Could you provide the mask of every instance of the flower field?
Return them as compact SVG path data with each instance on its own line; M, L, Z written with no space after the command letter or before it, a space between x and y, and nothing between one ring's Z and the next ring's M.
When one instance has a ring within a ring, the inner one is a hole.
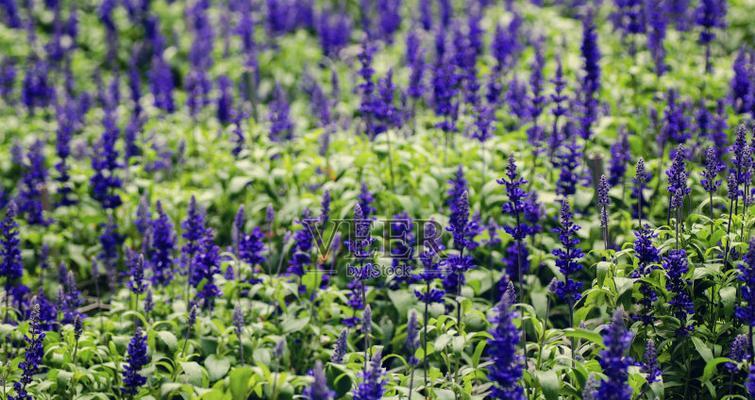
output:
M755 264L753 160L755 156L755 3L751 0L77 0L1 0L0 15L0 399L272 399L454 399L684 399L755 399Z

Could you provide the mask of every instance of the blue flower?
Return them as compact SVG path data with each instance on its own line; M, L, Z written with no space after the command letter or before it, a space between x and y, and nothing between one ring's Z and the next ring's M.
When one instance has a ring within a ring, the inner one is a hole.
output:
M337 339L335 347L331 356L331 362L339 364L342 363L344 356L348 350L347 345L348 329L343 329L339 335L338 339Z
M600 80L601 75L600 60L601 56L594 20L594 12L589 8L584 18L582 18L582 42L580 47L583 60L583 67L584 73L581 84L582 108L582 114L580 118L581 136L585 139L590 139L592 135L592 125L595 121L597 117L597 109L599 93L601 85Z
M36 140L32 145L27 154L28 164L25 164L25 172L19 192L18 201L19 212L26 215L27 222L32 225L40 225L45 226L49 225L51 221L46 217L43 202L43 191L47 184L47 171L45 163L44 148L44 143L40 140Z
M270 104L268 118L270 122L270 128L269 135L271 140L275 142L287 141L293 138L294 124L290 117L290 107L284 91L280 85L276 83L273 95L273 100Z
M637 162L635 176L633 179L633 184L631 194L631 198L636 199L637 201L637 207L633 207L632 215L642 220L642 209L648 205L648 203L645 199L644 190L646 189L646 185L652 177L652 174L646 170L644 159L640 158Z
M730 84L730 96L734 110L739 114L744 114L750 111L750 109L755 101L752 94L752 87L755 83L751 82L750 73L750 66L752 61L747 59L751 57L745 47L741 47L732 67L733 69L733 77Z
M668 18L663 6L665 2L662 0L645 0L645 15L647 19L647 42L648 48L654 63L656 75L661 76L666 72L664 40L666 36L667 18Z
M214 279L214 275L220 273L220 264L221 260L219 248L214 242L214 233L212 229L205 229L203 236L200 241L198 249L193 258L191 264L191 273L189 277L190 284L199 290L197 297L204 300L204 307L212 309L214 303L214 299L222 295L220 288L216 286Z
M18 282L23 275L23 264L21 254L19 227L15 220L16 214L16 204L12 202L7 205L4 219L2 220L0 243L0 255L2 259L0 262L0 276L5 278L5 288L7 290Z
M688 270L686 250L681 249L679 250L670 250L663 261L663 266L666 272L667 278L666 287L673 297L668 303L674 316L678 319L681 325L678 334L685 335L690 332L693 328L692 326L687 327L687 315L694 313L694 305L690 296L687 290L688 283L684 276Z
M102 249L98 257L105 265L107 271L111 279L115 278L114 273L115 263L117 262L119 254L119 249L124 240L124 237L118 233L118 227L113 217L109 215L107 223L100 225L102 232L99 239Z
M146 288L146 283L144 279L144 258L143 254L138 254L130 252L128 259L129 269L131 278L128 285L132 292L137 295L142 294Z
M35 303L32 308L29 333L25 338L27 345L24 356L24 360L19 363L19 367L21 370L21 376L18 381L14 382L13 387L16 393L15 396L8 395L8 400L33 400L34 397L26 391L27 385L31 383L34 375L38 373L43 358L44 350L43 342L45 337L45 334L40 325L40 307L39 303Z
M218 91L217 104L217 108L216 115L219 122L224 125L229 123L233 114L234 114L233 103L232 82L229 77L222 75L217 80Z
M487 340L486 354L490 357L491 364L488 368L488 377L493 384L490 395L494 399L504 399L509 400L525 398L522 387L518 383L522 377L523 367L523 357L516 351L521 337L520 332L514 324L514 319L519 316L512 309L515 296L513 286L510 282L502 293L500 301L495 308L495 314L491 321L493 327L489 332L492 337Z
M314 379L309 386L305 388L302 394L304 399L309 400L331 400L335 398L335 392L328 387L326 378L321 361L317 360L313 369L309 371L309 375Z
M563 248L554 249L552 253L556 258L556 265L564 276L564 280L557 282L553 285L553 289L556 295L562 300L572 305L581 298L581 294L582 282L575 282L571 277L583 269L580 260L584 255L583 251L576 246L581 242L576 235L577 231L582 228L578 225L574 224L572 220L572 215L569 204L566 200L562 200L561 204L560 221L560 227L553 230L559 234L559 239Z
M751 356L750 348L751 350L750 342L747 335L741 334L735 337L731 344L728 357L738 363L750 360ZM729 373L737 373L740 367L736 364L727 362L723 365Z
M658 139L662 145L669 140L675 144L683 144L691 137L690 128L691 123L689 119L686 115L687 106L686 102L678 102L679 95L677 90L673 89L669 89L666 98L666 107L664 110L664 123Z
M633 364L633 360L626 355L630 348L633 337L632 333L626 329L623 319L623 310L619 309L614 314L612 321L602 334L606 349L601 351L599 361L607 380L602 381L596 395L596 400L630 400L632 397L632 388L627 384L628 374L628 367Z
M123 393L128 396L134 396L147 381L146 377L140 375L140 371L145 365L149 363L149 358L147 352L147 337L142 331L142 327L137 327L135 333L128 346L126 360L126 364L123 373Z
M185 242L181 249L181 253L182 257L181 261L184 268L189 266L200 246L200 242L204 236L206 231L204 211L198 207L194 195L190 201L186 219L181 223L182 235Z
M742 323L748 326L755 327L755 237L749 241L749 249L743 258L743 262L739 266L739 275L738 279L743 282L741 289L741 296L746 305L741 305L736 308L735 315Z
M725 167L721 164L713 147L709 147L706 151L705 156L705 169L702 174L701 184L702 184L704 190L712 194L716 192L720 186L722 181L717 179L719 174Z
M574 137L570 142L564 144L561 151L556 156L555 166L560 167L560 174L557 182L556 193L565 198L576 193L576 188L577 184L580 180L579 169L582 156L582 148Z
M672 209L678 209L682 206L684 198L691 193L691 189L687 185L687 180L688 176L685 164L685 148L681 144L677 149L671 166L666 172L668 179L668 190L671 196L669 207Z
M662 376L662 372L658 364L657 353L654 341L652 339L648 339L646 345L644 356L644 360L641 366L642 372L646 374L647 381L651 383L658 382Z
M611 145L610 150L611 157L609 163L609 177L608 182L612 188L613 187L621 183L623 183L627 165L630 162L631 156L630 148L626 128L622 129L618 140Z
M116 191L122 187L122 182L117 173L122 164L118 161L119 153L116 147L116 143L120 134L119 128L118 128L114 109L106 109L103 120L104 130L97 144L96 151L93 153L91 163L95 173L90 179L92 198L99 202L104 209L114 209L118 207L122 204L122 200Z
M152 284L166 285L173 279L173 271L174 261L173 254L176 243L176 239L173 224L170 218L164 211L159 200L156 205L158 216L152 221L151 230L152 235L151 242L151 249L150 266L152 270Z
M383 398L386 383L383 377L384 371L381 366L382 356L381 351L379 348L372 356L369 366L360 374L362 381L357 387L353 394L353 400L379 400Z

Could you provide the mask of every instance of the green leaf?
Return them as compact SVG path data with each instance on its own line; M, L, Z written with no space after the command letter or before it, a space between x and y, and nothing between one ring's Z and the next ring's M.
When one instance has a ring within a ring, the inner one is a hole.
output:
M177 339L175 335L171 332L167 331L158 331L157 336L168 348L168 349L172 351L176 349L177 345Z
M579 328L568 328L564 330L564 335L568 337L572 337L587 340L600 346L600 347L604 347L604 345L602 337L599 333Z
M544 395L545 395L546 399L551 400L551 399L555 400L559 399L559 395L561 388L561 383L558 375L555 370L549 370L547 371L536 371L536 376Z
M710 360L706 363L701 380L702 383L708 382L715 374L717 371L717 365L728 362L735 362L729 358L725 357L718 357Z
M239 367L234 367L229 374L229 386L233 400L246 400L249 387L249 381L253 374L252 368L248 366L243 366Z
M182 362L181 367L183 372L182 375L185 382L199 387L204 386L205 371L198 363L194 362Z
M213 382L224 377L230 368L230 359L226 358L221 358L215 355L211 355L206 358L204 364L206 369L207 369L210 380Z
M692 341L695 348L706 363L713 360L713 354L711 349L705 345L705 344L700 338L696 337L692 337Z
M308 324L310 320L309 316L302 318L296 318L286 314L281 322L281 326L284 333L288 333L297 332L301 330Z

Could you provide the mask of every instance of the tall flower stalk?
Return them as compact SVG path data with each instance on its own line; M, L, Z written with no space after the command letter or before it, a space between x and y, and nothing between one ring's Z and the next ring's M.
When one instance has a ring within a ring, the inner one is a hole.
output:
M572 326L574 319L574 305L581 297L582 282L578 282L572 279L572 276L582 270L581 259L584 255L583 250L577 247L580 241L575 233L582 228L572 221L572 213L569 204L566 200L562 200L561 204L560 221L560 226L553 231L559 233L559 238L562 248L557 248L551 252L556 258L556 265L564 276L564 280L555 282L552 286L552 289L559 299L567 303L569 310L569 325ZM572 336L571 348L572 354L572 366L576 365L574 351L575 346L574 339Z
M521 400L525 398L522 387L518 383L522 376L524 357L516 352L520 340L520 336L514 324L514 319L519 316L512 309L515 299L513 285L509 282L508 286L502 293L500 301L495 308L495 314L491 321L493 327L489 332L491 336L488 340L487 353L492 362L488 370L488 377L493 384L490 395L492 399L511 400Z

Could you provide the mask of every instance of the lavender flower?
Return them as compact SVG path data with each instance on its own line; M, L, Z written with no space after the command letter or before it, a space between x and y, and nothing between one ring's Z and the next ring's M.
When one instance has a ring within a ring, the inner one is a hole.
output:
M607 400L611 399L624 400L630 400L632 397L632 388L627 384L628 376L628 367L633 364L632 359L625 355L629 350L634 335L626 329L623 319L623 309L618 309L614 314L612 322L602 334L606 349L600 352L600 356L599 360L607 379L600 384L597 393L596 400Z
M385 389L384 371L381 365L382 357L381 350L378 349L372 356L369 366L360 374L362 381L357 387L353 394L353 400L382 400Z
M406 346L407 351L409 355L408 361L410 365L414 366L418 366L418 360L415 355L416 351L419 346L419 333L417 321L417 316L416 312L412 310L409 314L406 330L407 331Z
M151 213L150 208L149 201L146 195L143 195L140 199L137 208L135 218L135 225L139 233L144 236L149 232L151 220Z
M560 227L553 230L559 234L559 239L563 248L559 248L552 251L552 253L556 258L556 265L564 276L564 281L555 282L552 288L554 292L562 301L566 301L570 305L572 305L581 298L581 293L582 283L573 280L572 276L580 271L583 268L579 262L584 255L583 251L577 246L580 242L575 233L582 228L573 223L571 210L569 204L566 200L561 200Z
M739 114L747 113L755 100L752 95L752 87L755 83L751 82L750 73L750 65L752 62L749 58L747 50L743 46L739 51L732 68L734 74L730 86L730 96L733 108Z
M610 204L608 195L609 189L609 185L605 175L601 175L598 185L597 192L597 200L598 206L600 210L600 222L603 232L606 249L608 248L608 208Z
M424 79L426 68L425 51L421 47L420 39L419 39L415 30L411 30L407 37L407 62L411 71L409 84L407 88L407 93L409 97L417 101L422 97L425 91Z
M189 206L186 218L181 224L182 232L182 236L185 242L181 249L181 253L182 257L181 261L184 268L189 267L195 255L199 249L201 241L205 234L205 229L206 231L204 212L198 208L194 195L192 197Z
M17 73L15 62L10 58L4 58L0 64L0 96L7 104L14 104L14 96ZM4 2L8 4L8 1Z
M514 286L510 282L502 293L500 301L495 308L495 314L491 320L493 327L489 332L493 338L488 338L488 345L486 351L492 362L488 370L488 377L493 384L490 395L495 399L525 399L523 390L518 381L522 378L523 364L523 357L516 351L520 340L520 333L514 324L514 319L518 317L517 313L512 310L512 306L515 300Z
M145 298L143 304L143 308L145 313L148 314L152 311L154 307L154 303L152 290L148 288L146 292Z
M363 213L363 217L366 219L370 219L373 214L376 210L372 205L374 201L373 195L370 191L366 183L362 182L360 187L360 191L357 199Z
M37 108L46 108L54 97L54 88L51 83L49 77L49 66L46 61L38 59L35 55L30 55L28 63L27 71L22 84L21 100L28 110L30 114L33 114Z
M694 313L694 305L687 290L688 283L684 276L688 270L686 250L681 249L677 250L670 250L664 259L663 266L666 271L667 279L666 287L673 297L668 303L674 316L678 319L681 325L677 333L681 335L686 335L694 328L691 326L687 327L687 315Z
M420 0L418 5L419 11L419 20L423 29L427 31L431 29L433 25L432 4L431 0Z
M309 371L309 375L313 377L313 382L306 388L304 390L302 394L304 399L309 400L331 400L335 398L335 392L330 389L327 384L327 379L324 372L322 362L317 360L313 369Z
M319 16L316 21L316 28L321 46L325 54L332 57L337 56L339 51L344 47L349 44L352 30L352 21L348 14L342 10L331 11L326 9L321 11Z
M611 159L610 157L609 176L608 182L612 188L613 187L623 182L627 164L630 162L631 156L631 150L629 144L628 137L626 129L622 129L619 138L611 145L610 149Z
M68 271L67 273L61 274L65 277L61 281L62 285L61 292L62 296L59 300L60 308L63 313L63 317L61 321L64 324L73 323L76 317L82 314L77 310L85 303L81 296L81 292L78 290L76 280L72 272ZM64 269L63 264L60 269Z
M523 24L523 20L518 13L514 13L512 18L506 28L499 24L496 27L491 45L491 53L496 61L495 70L499 74L506 69L510 68L515 64L522 47L520 43L520 29Z
M400 29L401 23L401 18L400 11L402 2L399 0L388 0L382 2L378 8L379 12L379 23L380 31L384 40L389 43L392 43L394 34Z
M289 114L289 105L285 93L279 84L276 82L273 99L270 105L268 118L270 122L270 139L275 142L286 141L293 138L294 125Z
M173 224L170 218L164 211L159 200L156 205L158 217L152 221L151 231L152 235L151 242L151 250L150 265L152 272L152 283L166 286L173 279L173 270L174 260L173 255L176 243L176 239Z
M262 265L266 260L265 256L262 254L266 249L263 239L264 239L264 235L262 231L259 227L255 227L249 234L244 234L239 242L239 258L251 266L253 272L256 265ZM250 283L256 283L258 280L253 277L250 278Z
M678 144L683 144L691 137L690 132L690 122L688 118L685 114L685 104L682 102L678 102L678 91L671 89L667 92L666 103L666 107L664 111L664 124L659 139L664 143L669 140L673 143Z
M716 35L714 29L718 28L722 29L726 27L726 23L725 19L727 6L725 0L701 0L696 11L695 20L702 30L699 37L699 42L705 45L706 51L705 66L705 71L709 74L712 70L710 59L710 43L715 39Z
M59 185L57 192L59 197L57 205L62 206L69 206L75 204L75 200L70 198L71 194L73 190L70 184L69 168L67 161L70 154L70 142L73 135L74 131L78 125L76 105L70 98L66 103L56 108L56 118L58 123L58 127L56 131L56 153L59 159L55 166L58 175L55 179Z
M21 254L19 227L15 220L16 216L16 206L14 202L7 204L5 215L1 225L0 250L0 255L2 259L0 262L0 277L5 277L5 289L7 291L19 281L23 275L23 264Z
M373 44L366 38L362 44L362 49L358 57L360 64L360 68L358 71L361 81L358 86L361 99L359 110L361 116L365 124L366 133L369 138L374 138L378 133L375 118L377 96L375 84L373 81L375 72L372 66L373 58L375 51Z
M583 63L584 75L582 78L582 115L580 119L580 134L585 139L590 139L592 135L592 125L595 121L597 117L597 107L600 88L600 81L601 69L599 64L601 56L600 50L597 41L597 35L595 25L593 19L593 10L588 8L588 12L582 20L583 33L581 47L581 52L584 64Z
M147 382L147 378L139 374L141 370L149 361L147 342L147 337L142 331L142 327L137 327L135 333L128 346L128 351L126 359L126 365L123 372L123 382L124 386L122 390L125 395L132 397L137 394L139 388Z
M123 243L124 237L118 233L118 227L113 217L109 215L107 223L101 225L102 233L99 238L102 249L98 257L105 265L109 277L112 283L115 278L115 273L114 268L119 255L119 246Z
M433 68L432 82L433 92L433 107L435 114L442 120L436 124L436 127L447 133L456 131L456 121L458 117L458 100L456 97L458 92L459 78L449 54L443 57L439 56ZM443 41L442 33L438 32L438 40Z
M550 138L548 144L550 148L550 152L551 158L555 150L560 146L562 139L559 127L559 119L564 116L565 116L568 110L565 103L569 101L569 97L564 93L567 83L563 75L563 69L561 57L557 55L556 62L556 66L555 75L551 82L553 85L553 92L550 96L552 107L551 112L554 117Z
M242 309L239 305L234 307L232 318L232 321L236 335L240 338L245 324L244 321L244 317Z
M653 176L646 170L644 160L645 159L641 158L637 161L636 166L635 176L633 179L633 186L632 188L631 197L637 200L637 207L633 209L633 213L639 220L642 226L642 213L643 207L647 205L644 195L644 191L647 183Z
M28 223L32 225L40 225L44 226L49 225L51 221L45 217L45 206L43 203L44 191L47 184L47 171L45 163L44 150L44 143L37 139L32 145L27 154L28 164L25 164L25 173L22 179L22 184L19 191L18 204L20 213L25 214Z
M166 112L171 113L175 111L175 104L173 96L174 85L175 85L172 71L164 57L165 41L157 24L159 20L156 18L148 18L148 24L152 33L150 40L152 44L153 54L149 73L150 89L154 99L154 106Z
M647 20L647 39L648 47L654 63L656 75L661 76L666 72L664 41L666 36L667 17L663 9L664 0L645 0L645 16Z
M35 302L32 308L30 319L30 328L29 333L25 338L27 345L23 361L19 365L21 372L21 376L18 381L14 382L13 387L16 393L15 396L8 396L9 400L33 400L34 397L26 391L27 385L31 383L34 375L38 372L43 359L44 349L43 343L45 335L40 325L40 304Z
M731 343L728 357L738 363L750 360L751 356L750 352L751 346L747 335L743 334L738 334ZM728 362L724 363L724 367L728 372L733 374L738 372L739 366L733 363Z
M137 296L143 293L146 288L146 283L144 279L144 255L133 253L129 255L128 260L130 275L130 280L128 285L132 292Z
M3 8L5 15L7 19L7 23L10 28L16 29L20 28L22 23L19 14L18 6L15 0L5 0L0 4Z
M218 92L216 116L219 122L224 125L228 124L231 120L234 111L233 108L233 102L232 83L229 77L223 75L217 79Z
M214 299L222 295L222 291L214 284L214 275L220 273L220 264L221 260L219 247L214 242L214 234L213 230L208 228L204 230L197 252L195 253L191 263L191 273L189 276L189 283L200 291L196 294L198 298L204 300L203 304L205 308L212 308L214 303Z
M348 329L343 329L345 330L341 330L331 357L331 362L339 364L343 362L343 358L347 351L347 345Z
M576 193L576 186L580 178L578 171L580 164L580 160L582 157L582 150L580 144L576 141L575 137L570 142L563 144L562 149L556 156L556 160L555 165L560 168L560 174L557 182L556 193L565 198Z
M746 307L741 305L736 308L735 315L743 324L751 327L755 327L755 238L750 239L748 252L743 256L743 261L739 266L739 275L738 279L743 282L741 289L741 298L747 303Z
M122 187L122 181L117 175L117 171L122 167L118 160L119 154L116 148L116 143L120 134L119 130L116 124L115 110L111 109L106 109L103 120L104 130L97 145L97 150L93 153L91 163L95 173L90 179L92 197L99 202L104 209L113 209L117 208L123 203L116 191Z
M658 364L657 353L654 341L652 339L648 339L645 349L644 357L644 361L641 367L642 372L646 374L647 381L651 383L658 382L662 376L662 372Z
M668 190L670 195L671 195L669 207L674 210L678 210L682 206L684 198L691 192L691 189L687 187L687 177L688 177L685 165L685 151L684 147L680 145L677 149L671 166L666 172L668 179Z
M646 225L634 232L636 239L633 246L638 263L638 267L630 273L630 277L634 278L647 277L657 266L653 265L660 261L659 250L653 245L653 239L658 236ZM639 302L642 309L637 318L647 325L654 321L652 314L653 303L657 300L657 293L650 284L644 281L640 281L640 293L642 293L642 297Z
M705 153L705 169L702 173L701 183L704 190L712 195L714 193L718 190L721 184L721 180L717 179L720 172L725 168L719 161L714 148L709 146Z
M543 128L539 126L539 118L542 113L546 100L543 94L543 71L545 60L542 48L542 44L543 38L538 38L533 45L535 51L533 61L530 67L531 72L529 82L530 90L531 94L529 98L529 109L528 114L532 121L532 126L529 127L527 131L528 142L535 147L536 154L544 138L544 133Z
M310 210L306 208L298 222L303 227L294 234L295 245L294 243L294 253L288 266L287 273L299 277L299 279L304 276L307 267L312 264L312 259L311 252L313 244L313 236L309 225L313 223ZM300 291L306 290L304 286L300 284Z

